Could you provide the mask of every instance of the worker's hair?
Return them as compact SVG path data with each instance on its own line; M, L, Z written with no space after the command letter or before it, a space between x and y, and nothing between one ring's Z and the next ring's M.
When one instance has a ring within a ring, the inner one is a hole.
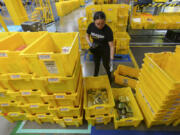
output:
M106 20L106 14L105 16L104 12L100 11L96 12L95 12L94 16L93 20L94 18L94 21L98 19L101 19Z

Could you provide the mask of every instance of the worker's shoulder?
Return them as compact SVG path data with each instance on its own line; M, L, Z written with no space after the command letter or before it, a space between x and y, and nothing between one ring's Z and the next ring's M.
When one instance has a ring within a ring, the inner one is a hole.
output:
M112 30L108 24L105 24L105 29L109 32L113 31Z

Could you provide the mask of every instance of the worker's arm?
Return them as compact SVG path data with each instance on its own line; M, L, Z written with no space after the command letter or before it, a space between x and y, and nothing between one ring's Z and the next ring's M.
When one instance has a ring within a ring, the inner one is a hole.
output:
M86 34L86 39L90 47L92 46L92 44L90 40L90 35L88 34Z
M114 58L114 44L112 40L110 43L109 41L110 51L110 59L113 60Z

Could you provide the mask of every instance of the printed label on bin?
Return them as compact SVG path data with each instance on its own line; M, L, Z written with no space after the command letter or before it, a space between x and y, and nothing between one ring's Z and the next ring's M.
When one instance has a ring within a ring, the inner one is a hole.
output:
M11 113L10 116L17 116L19 114L15 113Z
M177 103L173 104L173 106L179 106L180 104L180 103Z
M64 121L68 122L72 122L72 119L64 119Z
M170 111L168 112L166 113L168 114L172 114L174 112Z
M22 96L31 95L31 92L22 92Z
M170 110L175 110L177 108L170 108Z
M104 107L102 106L98 106L100 107L96 107L96 109L104 109Z
M38 115L38 118L44 118L46 116L44 115Z
M30 108L38 108L40 106L36 105L30 105Z
M134 120L126 120L126 122L132 122Z
M1 106L9 106L9 104L7 103L3 103L5 104L1 104Z
M69 108L61 108L60 111L69 111Z
M19 75L11 75L11 79L20 79L22 77Z
M53 74L57 74L58 72L58 71L55 61L44 61L44 63L49 73Z
M96 122L103 122L103 118L101 117L97 117L96 120Z
M0 97L4 97L6 96L2 93L0 93Z
M51 59L51 56L46 54L42 54L44 55L39 55L39 59L44 60Z
M7 53L0 53L0 57L8 57Z
M59 82L59 79L57 78L48 78L48 82Z
M64 97L64 95L56 95L56 99L63 99Z
M123 83L124 85L128 85L128 79L123 79Z
M180 97L179 99L176 99L176 101L180 101Z

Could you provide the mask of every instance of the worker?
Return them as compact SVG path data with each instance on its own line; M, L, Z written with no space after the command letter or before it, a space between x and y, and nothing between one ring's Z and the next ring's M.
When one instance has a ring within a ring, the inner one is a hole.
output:
M106 17L104 13L105 12L99 11L94 14L94 22L91 23L88 27L87 32L86 39L90 47L90 50L93 55L94 62L95 66L94 71L94 76L98 76L100 66L100 62L102 58L104 68L105 68L109 78L110 84L112 81L111 72L113 69L114 50L113 37L113 33L111 29L106 23ZM93 42L91 42L90 37L92 38Z

